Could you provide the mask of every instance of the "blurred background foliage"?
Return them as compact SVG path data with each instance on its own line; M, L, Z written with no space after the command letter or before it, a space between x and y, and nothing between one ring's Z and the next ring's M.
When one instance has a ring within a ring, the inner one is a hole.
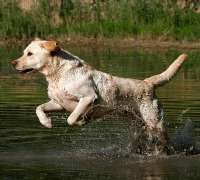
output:
M200 37L200 4L198 0L166 0L162 1L158 0L47 0L0 0L0 40L13 39L19 40L38 36L43 38L47 37L74 38L84 37L87 38L130 38L172 40L176 40L199 41Z

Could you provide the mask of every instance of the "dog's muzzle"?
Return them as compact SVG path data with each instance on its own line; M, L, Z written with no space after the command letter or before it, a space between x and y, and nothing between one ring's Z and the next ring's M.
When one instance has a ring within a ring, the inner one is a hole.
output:
M19 70L18 71L21 76L22 75L28 74L34 71L34 68L27 68L29 69ZM16 59L15 61L12 62L12 66L15 70L16 69L17 63Z
M13 61L12 63L12 67L15 68L17 64L17 61Z

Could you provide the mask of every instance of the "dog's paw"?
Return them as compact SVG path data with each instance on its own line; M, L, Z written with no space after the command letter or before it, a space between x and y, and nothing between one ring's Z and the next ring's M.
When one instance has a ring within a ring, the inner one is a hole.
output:
M80 121L74 123L75 125L82 126L88 123L88 122L84 120L80 120Z
M48 128L52 128L52 124L51 123L47 123L42 125L44 125L44 126Z
M69 117L67 120L68 124L72 126L77 125L78 126L82 126L88 123L87 121L83 120L83 119L79 121L75 121L74 123L74 121L70 121Z
M48 128L52 128L52 126L51 119L49 117L48 119L42 120L40 120L41 124Z

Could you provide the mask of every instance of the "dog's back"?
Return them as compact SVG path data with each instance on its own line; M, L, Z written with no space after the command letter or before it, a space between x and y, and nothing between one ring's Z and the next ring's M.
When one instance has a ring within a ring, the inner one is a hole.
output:
M65 51L58 47L56 41L43 41L37 39L28 46L24 51L24 55L18 59L12 62L14 68L15 68L22 74L29 74L33 72L39 72L45 75L49 84L48 92L51 100L50 101L40 105L36 109L36 113L41 123L50 129L52 126L51 118L47 116L46 112L64 110L72 114L67 119L68 124L73 125L83 125L91 121L91 117L101 117L108 113L116 112L119 115L125 115L129 118L136 121L141 120L146 126L148 130L149 138L157 137L166 148L173 151L166 133L164 124L165 120L163 109L154 92L155 87L164 85L172 79L178 71L185 60L187 56L183 54L174 61L167 70L160 74L141 80L116 77L96 70L84 61L66 51Z

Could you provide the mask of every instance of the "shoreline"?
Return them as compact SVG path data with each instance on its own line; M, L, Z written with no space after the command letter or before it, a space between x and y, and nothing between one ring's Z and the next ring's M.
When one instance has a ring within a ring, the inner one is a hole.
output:
M88 47L109 48L132 48L136 47L151 48L168 48L185 49L196 50L200 50L200 42L193 42L185 41L179 42L181 41L168 40L150 39L146 39L122 38L124 39L116 38L111 39L101 38L74 38L76 39L68 38L55 38L49 37L44 39L49 40L53 40L57 41L60 45L70 47ZM9 40L0 40L0 45L13 45L28 44L35 39L30 39L26 39L18 40L13 39Z

